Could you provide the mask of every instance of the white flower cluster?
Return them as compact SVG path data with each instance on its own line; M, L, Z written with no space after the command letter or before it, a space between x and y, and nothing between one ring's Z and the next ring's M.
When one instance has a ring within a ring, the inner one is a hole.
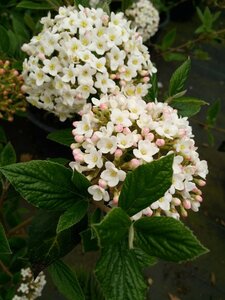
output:
M149 87L149 80L152 73L157 71L151 62L147 47L143 45L141 36L134 30L130 28L130 22L125 19L123 13L112 13L109 17L101 8L95 9L84 8L81 5L77 11L75 7L61 7L58 14L53 18L51 18L50 12L47 17L41 19L41 23L45 26L39 35L32 38L29 44L24 44L22 48L30 57L23 62L23 75L25 82L24 89L28 94L27 100L38 108L42 108L55 114L63 121L80 110L87 101L95 93L99 98L101 94L106 94L111 92L120 91L128 95L133 94L142 96L146 95Z
M137 0L139 1L133 3L127 10L126 8L125 15L133 22L131 23L132 27L137 28L137 30L143 38L144 43L146 41L151 37L158 31L159 21L159 13L157 10L149 0Z
M11 299L14 300L33 300L41 296L42 292L43 289L46 283L46 281L44 273L42 271L35 279L34 281L33 276L31 269L29 268L25 268L27 269L21 269L21 273L22 281L18 289L16 295Z
M70 163L71 167L84 174L93 184L87 189L95 201L105 200L107 205L116 206L123 183L126 177L127 172L136 168L141 165L172 153L175 155L173 166L173 178L171 187L163 197L133 217L138 218L143 215L159 215L163 214L176 218L187 215L187 210L197 211L203 198L199 187L205 185L205 178L208 171L206 160L201 161L195 147L192 131L187 118L179 117L176 110L165 103L147 103L140 98L133 96L127 97L122 94L117 95L106 95L100 99L92 98L92 104L86 105L81 121L75 121L73 132L75 142L71 146L75 162Z

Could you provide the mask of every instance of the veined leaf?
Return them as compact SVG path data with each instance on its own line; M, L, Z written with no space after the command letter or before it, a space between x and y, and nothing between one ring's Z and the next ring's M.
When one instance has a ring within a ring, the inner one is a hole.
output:
M190 117L196 114L200 111L202 105L206 105L207 103L204 101L193 97L189 97L187 96L185 97L175 98L171 101L170 105L174 108L178 110L179 115L186 117Z
M63 145L71 147L70 146L73 142L74 144L74 139L72 133L72 129L70 128L66 129L63 129L55 131L49 134L48 135L47 137L48 139L56 142Z
M0 224L0 254L10 254L12 253L7 239L5 233L4 229L1 223Z

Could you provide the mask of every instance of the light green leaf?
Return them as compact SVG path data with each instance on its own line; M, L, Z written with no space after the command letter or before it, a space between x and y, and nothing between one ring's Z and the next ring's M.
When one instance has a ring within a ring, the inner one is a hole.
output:
M134 227L136 230L136 245L151 256L154 256L167 261L179 262L186 261L193 259L209 251L203 246L201 244L189 229L186 227L179 221L169 217L143 217L134 223Z
M53 7L50 4L46 3L46 1L35 2L27 0L23 0L25 1L21 1L17 6L19 8L31 9L36 10L49 10Z
M191 65L191 60L189 59L187 59L181 66L176 69L172 76L170 80L169 91L169 96L172 96L180 92L184 89L184 86L189 74Z
M131 221L129 217L121 208L117 207L112 209L99 224L93 224L92 226L94 229L96 233L99 240L99 246L104 247L117 243L124 238L125 235L128 235L129 228L131 224Z
M11 183L14 187L22 196L22 197L35 206L38 207L51 210L65 210L72 206L76 202L82 199L83 195L79 194L71 180L72 174L71 170L59 164L48 161L35 160L30 162L14 164L0 168L0 170L3 174Z
M138 259L134 250L128 248L128 243L126 239L124 239L119 243L102 249L101 256L97 264L95 272L99 283L107 300L123 300L146 299L147 286L144 279L142 272L143 268L143 263L140 264L139 257Z
M6 237L4 229L1 223L0 224L0 254L10 254L12 253L10 248L9 245L8 241Z
M172 107L178 110L179 115L186 117L190 117L196 114L200 111L202 105L206 105L207 103L204 101L196 98L190 97L186 96L188 97L182 97L173 99L170 104Z
M57 227L57 233L69 228L76 224L84 217L87 212L88 206L88 202L84 200L82 200L77 202L74 205L68 209L60 216L59 221Z
M125 180L120 194L119 201L119 206L131 216L139 212L147 207L154 202L161 198L170 187L172 182L172 173L173 155L169 155L158 160L140 166L133 171L128 173Z
M66 129L64 129L55 131L49 134L48 135L47 137L48 139L56 142L63 145L71 147L70 146L73 142L74 144L74 139L72 133L72 129L70 128Z
M61 261L57 261L49 267L48 270L51 276L53 282L62 295L64 295L66 299L71 300L85 300L85 298L76 276L75 272L72 271L66 264Z
M3 149L1 153L0 154L0 166L6 166L12 164L14 164L16 161L16 154L14 149L11 143L9 142Z

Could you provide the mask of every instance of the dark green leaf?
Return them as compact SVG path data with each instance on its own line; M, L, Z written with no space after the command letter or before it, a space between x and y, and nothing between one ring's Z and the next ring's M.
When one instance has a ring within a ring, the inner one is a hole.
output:
M0 224L0 253L3 254L10 254L12 253L7 240L4 229L1 223Z
M129 228L131 224L131 221L129 217L121 208L117 207L118 208L113 208L104 218L99 224L94 224L92 225L96 233L99 240L99 246L104 247L117 243L124 238L125 235L128 235Z
M134 0L122 0L122 11L126 12L124 11L127 9L132 5L133 1Z
M145 101L148 102L155 101L156 98L157 100L158 94L158 82L156 73L155 73L151 76L150 81L151 87L148 92L147 96L145 97Z
M89 180L82 174L75 170L74 169L72 177L72 181L75 187L78 192L84 195L84 194L88 197L90 197L90 195L87 190L88 188L91 184Z
M37 3L37 2L26 0L22 1L16 6L19 8L23 8L37 10L49 10L53 7L49 4L45 2L47 1L41 1Z
M2 143L6 144L7 143L7 139L4 131L2 127L0 127L0 143Z
M92 231L89 227L88 229L80 233L82 241L82 246L83 252L95 251L99 250L98 241L96 237L94 236L93 235Z
M169 261L180 262L189 260L199 256L207 252L207 249L203 246L200 243L190 230L186 227L179 221L169 217L143 217L134 223L134 227L136 230L136 235L137 239L136 242L137 246L150 255Z
M87 212L88 206L88 202L84 200L83 200L76 202L74 205L67 210L60 216L59 221L57 227L57 233L69 228L76 224L84 217Z
M54 158L48 158L48 161L54 162L65 166L66 165L71 161L69 160L64 158L58 157Z
M169 96L172 96L180 92L184 89L184 86L189 74L191 65L191 60L189 59L187 59L181 66L176 69L172 76L170 80L169 91Z
M172 182L172 173L173 155L169 155L158 160L140 166L133 171L128 173L124 182L119 199L119 206L124 210L131 216L139 212L147 207L154 202L161 198L170 187Z
M173 44L175 40L176 36L176 28L174 28L168 32L164 37L162 41L161 46L160 46L163 51L164 51L171 47Z
M120 243L102 249L102 253L100 258L97 264L95 272L100 285L107 300L123 300L146 299L147 286L144 280L142 272L143 268L143 264L139 262L139 257L138 259L135 252L133 249L129 249L127 240L123 239Z
M37 207L53 210L65 210L72 206L77 201L82 199L83 195L79 194L71 180L72 175L72 171L59 164L48 161L40 161L36 160L25 163L19 163L0 168L0 170L11 183L18 192L29 202Z
M196 114L200 111L202 105L206 105L207 103L204 101L196 98L190 97L179 97L181 98L176 98L171 101L170 105L174 108L178 110L179 115L186 117L190 117Z
M0 154L0 166L6 166L12 164L14 164L16 161L16 154L14 149L11 143L9 142L3 149L1 153Z
M74 0L75 5L78 7L78 5L82 5L84 7L89 7L89 0Z
M40 211L38 215L34 219L29 229L28 248L28 254L29 260L35 273L38 274L42 270L55 261L64 256L72 250L80 241L80 237L79 233L84 230L87 226L87 220L83 220L74 226L57 234L56 233L56 229L60 215L60 212L52 212Z
M0 26L0 51L1 49L4 53L8 53L7 52L10 46L10 42L8 34L6 29L1 25Z
M164 57L165 61L184 61L186 59L186 55L180 53L170 52L172 53L167 53L163 54L163 59Z
M206 120L207 125L212 126L214 126L216 122L218 115L221 109L221 102L222 101L218 100L216 101L211 105L210 106L207 111Z
M72 134L72 130L70 128L68 129L64 129L52 132L53 133L48 134L47 138L50 140L54 141L60 144L65 145L70 147L71 144L74 143L74 139Z
M75 272L74 272L65 264L61 261L57 261L49 267L48 270L51 276L53 282L62 295L63 295L69 300L85 300L84 295L77 279Z

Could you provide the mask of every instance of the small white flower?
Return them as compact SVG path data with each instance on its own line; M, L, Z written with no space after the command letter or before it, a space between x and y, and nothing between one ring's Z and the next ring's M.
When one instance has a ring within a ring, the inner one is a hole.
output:
M133 152L136 158L142 159L147 162L151 162L153 160L153 156L157 153L159 152L159 148L153 143L147 140L142 140L138 142L138 149L134 149Z
M116 186L119 182L120 181L124 181L126 176L126 173L122 170L117 169L114 164L108 161L108 162L105 163L106 170L104 170L101 174L101 178L106 181L109 186L112 187Z
M98 141L97 146L99 150L103 153L109 153L113 154L115 151L117 147L117 138L114 136L110 136L112 137L103 137Z
M109 195L107 191L101 187L97 185L93 185L88 188L89 195L90 194L92 195L94 200L97 201L102 201L100 200L109 201Z
M124 127L128 127L132 125L132 123L130 119L129 118L129 112L130 111L126 110L121 111L120 109L116 108L111 110L113 111L112 112L110 117L112 122L115 124L120 124L124 126Z
M87 165L87 166L89 169L93 169L96 165L98 169L102 168L103 164L102 155L100 151L97 151L94 147L92 148L91 149L89 154L85 154L84 156L84 160Z

